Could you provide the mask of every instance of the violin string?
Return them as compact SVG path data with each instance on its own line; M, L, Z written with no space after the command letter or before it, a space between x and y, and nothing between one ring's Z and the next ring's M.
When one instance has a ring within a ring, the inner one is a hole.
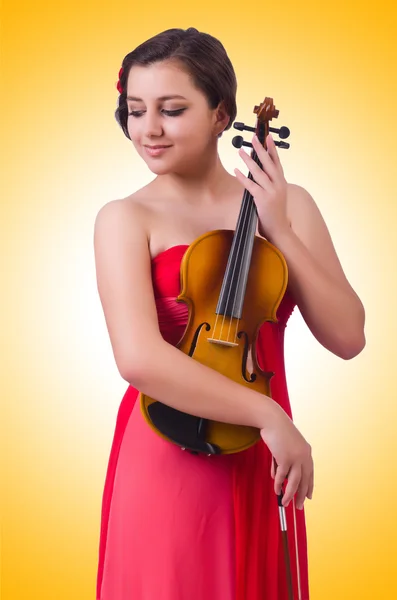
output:
M246 210L246 204L247 190L245 190L243 197L243 211L239 221L243 220L243 227L244 227L246 216L245 214ZM222 314L222 321L218 339L221 340L222 333L226 318L226 314ZM227 310L229 301L232 288L232 285L229 285L229 288L225 306ZM231 281L233 281L233 279L236 267L237 261L234 261L233 269ZM233 317L231 317L229 325L229 331L227 337L227 341L229 341L230 328L232 323ZM216 331L217 324L219 316L217 313L215 320L214 331ZM240 249L241 239L240 237L237 255ZM234 310L234 304L233 307Z
M243 219L247 218L248 224L253 211L253 201L248 192L245 199L247 204L246 211L246 217ZM238 316L235 328L234 343L236 343L240 319ZM244 240L244 253L246 252L249 241L249 234L248 230ZM242 270L241 267L238 275L237 290L239 287L240 279L242 274ZM237 300L237 293L234 298L233 305L233 314L235 309L235 304ZM231 323L230 321L229 330L230 334ZM241 245L241 239L240 242Z
M251 217L255 210L255 205L253 196L245 189L243 200L246 204L245 214L244 219L244 224L245 226L245 221L247 218L249 224ZM249 236L250 232L247 225L247 230L244 241L244 252L246 253L249 240ZM237 321L235 329L234 344L236 341L239 326L240 318L237 318ZM240 268L238 275L237 289L239 288L240 280L242 273L242 269ZM237 295L236 293L233 302L233 314L235 309L235 304L237 300ZM254 157L257 156L254 150L250 156L255 159ZM232 319L231 320L229 326L228 338L229 336L231 327ZM239 248L241 244L241 238L239 241ZM249 171L249 175L251 174Z
M249 217L252 212L252 206L250 210L247 199L248 201L249 194L247 190L244 193L243 199L244 209L243 207L242 219L243 223L242 227L244 228L247 217ZM225 322L226 318L226 314L222 314L222 323L219 335L221 339L222 332ZM228 305L233 286L229 284L229 288L226 303L226 309ZM229 341L230 331L234 316L230 316L229 329L227 336L227 341ZM233 282L235 271L237 267L237 261L235 260L232 273L231 282ZM239 255L241 245L242 241L241 236L238 242L237 255ZM240 319L238 318L237 320L235 337L234 342L235 342L237 335L238 328L238 324ZM232 315L235 309L236 295L233 302L233 308ZM244 244L246 245L248 241L248 236L245 236ZM237 284L240 282L241 270L238 275L238 280ZM215 328L218 320L218 314L215 321Z
M243 204L244 206L242 215L243 217L243 227L245 226L245 222L247 218L249 219L254 209L254 201L252 195L245 189L243 197ZM226 314L223 314L221 328L219 334L219 340L221 339L222 333L226 318ZM226 307L227 309L232 289L233 285L229 285L228 296L227 295ZM240 318L237 318L237 321L235 329L234 344L236 341ZM229 328L227 336L227 341L229 341L230 332L233 321L233 316L230 317ZM233 282L234 273L237 265L237 261L234 262L231 281ZM214 329L214 333L216 331L219 315L217 314L215 318ZM238 275L237 288L240 281L242 272L241 268ZM245 246L245 250L248 243L248 234L246 234L244 242ZM237 298L236 294L233 303L233 308L232 315L233 315ZM241 244L241 236L238 243L237 256L239 252ZM254 150L251 156L256 153ZM249 197L249 196L251 196L251 201Z
M249 197L247 192L244 198L245 204L244 211L243 228L247 219L249 221L250 214L249 201ZM236 317L238 318L234 321L235 325L235 331L233 343L236 343L240 318ZM231 316L229 324L229 329L227 339L229 342L229 338L233 321L233 316ZM240 280L242 272L241 268L240 268L237 281L236 290L240 289L239 288ZM237 294L234 295L232 310L232 315L234 314L237 298ZM244 251L246 251L248 240L248 234L243 241L244 245ZM239 255L241 245L242 241L241 236L238 243L237 255ZM237 266L237 261L235 261L233 275L234 277L234 272ZM229 292L230 297L231 289L230 287ZM228 296L228 301L230 300Z
M246 219L249 225L250 219L255 209L254 200L251 194L246 190L244 197L245 206L244 223L244 227ZM233 342L236 343L240 319L238 316L235 325L235 331L234 338ZM247 230L244 241L244 252L248 251L247 250L247 246L249 242L249 236L248 225ZM240 281L242 274L242 270L241 267L238 274L237 289L239 288ZM235 309L235 304L237 300L237 294L236 294L233 301L233 314ZM228 338L229 340L230 331L232 322L231 318L229 326ZM239 250L241 245L241 237L239 243Z
M244 214L248 190L244 190L243 201L243 208L242 212L239 216L237 223L236 230L239 226L241 229L241 221L243 221L243 228L244 226L245 217ZM218 340L221 340L223 327L225 323L225 319L226 317L224 313L222 316L223 317L220 331ZM218 323L219 315L218 313L215 318L214 328L214 332L216 332L216 328ZM229 290L228 295L226 301L226 308L227 308L230 296L231 291L231 287L229 284ZM233 281L234 271L236 266L236 262L235 260L232 276ZM229 339L230 325L229 323L229 330L228 334L227 339ZM223 288L223 293L225 293L224 290ZM224 286L221 287L224 288ZM215 340L215 335L214 338Z

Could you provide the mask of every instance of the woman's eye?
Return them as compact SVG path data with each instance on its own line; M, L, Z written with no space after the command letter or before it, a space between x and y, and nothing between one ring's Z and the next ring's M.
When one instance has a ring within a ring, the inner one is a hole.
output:
M187 108L180 108L182 109L171 110L167 110L163 109L162 111L166 116L170 116L172 117L177 116L183 113L186 109ZM129 116L138 117L142 116L142 115L144 111L132 111L128 113Z
M172 110L174 111L163 110L163 113L167 115L168 116L177 116L181 114L187 109L183 108L180 108L182 109Z

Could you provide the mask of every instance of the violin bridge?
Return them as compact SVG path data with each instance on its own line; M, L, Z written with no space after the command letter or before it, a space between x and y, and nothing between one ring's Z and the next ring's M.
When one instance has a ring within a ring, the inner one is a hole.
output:
M212 336L207 338L207 341L218 344L230 347L237 347L241 344L236 341L238 329L239 321L238 319L223 316L223 318L219 319L217 314L214 325L211 328Z
M239 344L225 340L220 339L216 338L208 338L206 339L210 342L219 344L232 347L236 347L240 345Z

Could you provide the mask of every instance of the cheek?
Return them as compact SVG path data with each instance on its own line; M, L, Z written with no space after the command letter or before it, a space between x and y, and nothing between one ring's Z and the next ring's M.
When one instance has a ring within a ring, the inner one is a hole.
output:
M194 154L203 150L208 145L211 134L206 124L190 120L183 123L180 123L171 130L169 129L170 139L174 140L176 144L179 144L182 150L186 151L190 154Z
M178 121L178 117L173 118L168 118L163 124L163 129L165 137L176 142L188 140L191 135L192 131L191 122L182 120Z

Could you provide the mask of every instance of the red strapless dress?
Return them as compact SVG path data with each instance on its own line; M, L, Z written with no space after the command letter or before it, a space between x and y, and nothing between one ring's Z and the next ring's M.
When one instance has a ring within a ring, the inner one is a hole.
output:
M211 457L193 455L162 439L144 422L137 399L138 391L129 385L120 405L109 460L103 496L96 600L288 600L278 507L271 471L271 454L263 442L239 454ZM186 304L174 302L180 291L180 263L188 245L179 245L164 251L152 261L152 275L160 328L163 336L169 343L176 345L184 332L188 315ZM271 384L273 398L292 416L285 377L283 348L285 326L295 304L288 293L279 307L277 324L265 323L260 330L257 346L258 362L262 368L276 372ZM309 600L306 532L304 511L296 510L292 501L286 511L295 600Z

